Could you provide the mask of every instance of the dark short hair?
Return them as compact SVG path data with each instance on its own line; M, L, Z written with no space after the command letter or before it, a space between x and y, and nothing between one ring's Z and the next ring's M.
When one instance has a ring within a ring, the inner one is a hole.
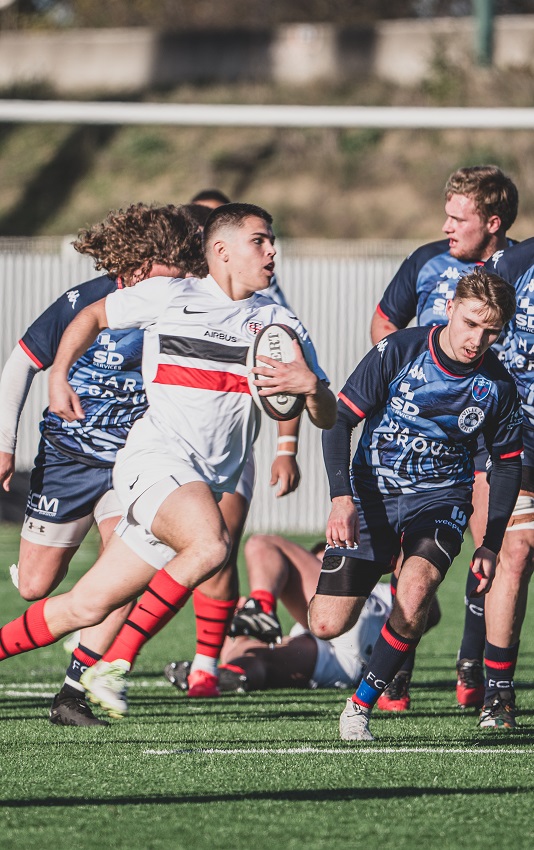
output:
M447 200L454 194L464 195L472 198L476 209L480 216L486 221L495 214L501 219L502 227L505 232L510 228L516 219L518 208L518 190L512 180L495 165L486 165L460 168L450 175L445 186L445 196Z
M311 554L316 555L320 552L326 549L327 544L327 540L321 540L316 542L313 546L311 546L309 550Z
M209 207L198 204L191 203L182 206L181 209L187 213L199 226L203 228L212 211Z
M463 276L458 280L454 297L455 301L474 299L483 303L487 310L499 319L503 325L512 319L516 310L516 292L514 287L497 274L489 272L483 267L476 267L473 271Z
M189 203L194 204L199 204L203 201L214 201L219 203L222 205L230 203L230 198L221 191L217 189L204 189L195 194Z
M204 227L204 245L206 246L218 230L224 227L232 227L236 228L241 227L245 220L252 217L256 217L264 220L267 224L272 225L273 219L271 215L264 209L253 204L243 203L231 203L212 210Z

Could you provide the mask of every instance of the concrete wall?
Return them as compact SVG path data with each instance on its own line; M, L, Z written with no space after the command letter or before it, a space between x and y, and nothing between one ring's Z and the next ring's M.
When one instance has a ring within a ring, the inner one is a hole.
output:
M470 65L474 53L475 37L474 21L470 18L444 18L429 20L406 20L382 22L371 28L341 30L329 25L287 25L274 31L252 32L222 32L158 33L147 29L77 30L46 32L0 32L0 89L22 84L46 83L62 94L93 92L138 92L150 87L172 86L182 82L235 81L239 80L264 81L301 85L320 80L341 81L369 73L400 83L415 83L427 76L437 50L454 62ZM499 68L521 67L534 68L534 20L533 16L497 16L495 24L495 63Z

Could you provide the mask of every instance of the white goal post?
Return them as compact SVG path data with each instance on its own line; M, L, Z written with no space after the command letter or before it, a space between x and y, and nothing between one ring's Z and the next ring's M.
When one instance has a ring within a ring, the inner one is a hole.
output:
M126 125L237 126L366 128L473 129L534 129L534 108L413 107L331 106L271 105L241 105L60 101L0 100L0 123L12 122Z

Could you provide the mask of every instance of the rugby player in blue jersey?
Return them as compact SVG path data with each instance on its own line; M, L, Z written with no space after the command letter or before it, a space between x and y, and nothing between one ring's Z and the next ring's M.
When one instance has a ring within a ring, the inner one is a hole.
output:
M71 560L94 521L98 526L103 546L107 543L122 513L112 485L112 471L117 451L124 446L129 429L146 411L146 399L141 372L143 331L136 329L113 331L104 328L86 353L71 368L68 380L78 395L85 414L83 421L69 422L46 410L40 426L41 440L31 479L18 562L18 588L25 600L41 599L58 586L67 572ZM106 269L107 273L68 290L31 324L15 348L3 369L0 387L0 481L8 491L15 464L16 435L19 418L34 375L52 364L63 332L81 310L117 290L154 275L180 276L205 273L201 239L195 222L175 206L149 206L139 203L122 210L110 212L104 221L82 232L73 244L78 252L93 257L96 269ZM126 609L119 610L97 627L83 632L79 646L74 650L65 683L51 710L51 721L63 725L100 725L87 706L79 679L87 664L94 663L107 648L125 619Z
M484 703L479 722L482 727L510 729L515 727L516 708L515 704L514 677L519 648L520 634L526 610L529 581L533 572L534 539L534 238L530 238L494 257L487 265L515 287L517 306L515 315L506 327L503 341L504 363L516 383L522 403L524 447L521 490L510 520L499 555L494 582L486 600L486 626L487 634L485 651L486 683Z
M415 318L419 325L431 326L446 323L446 302L452 298L459 278L513 243L506 235L517 215L518 193L514 183L497 166L475 166L459 169L450 176L445 187L445 222L442 229L447 238L423 245L412 253L402 264L383 295L372 320L371 333L373 345L388 334L405 327ZM465 625L457 660L457 699L461 707L481 707L484 693L483 655L485 635L483 599L472 598L475 580L469 572L465 595ZM473 513L469 525L476 548L482 542L487 520L488 487L486 477L487 453L482 444L475 460L475 481L473 491ZM385 710L404 710L410 703L408 689L414 661L412 655L381 696L377 706ZM396 574L392 578L392 589L395 590Z
M505 323L515 314L515 294L512 287L496 275L479 268L459 279L454 298L448 300L446 326L405 329L382 340L364 357L339 394L337 424L322 437L333 508L325 530L328 544L315 597L310 604L310 625L317 638L330 639L351 627L380 576L394 569L402 547L403 557L393 610L377 641L359 687L341 715L340 732L343 740L374 740L368 726L371 709L422 635L434 594L461 547L464 532L473 509L471 501L478 438L482 434L493 463L487 525L482 544L476 548L472 561L477 595L486 592L492 583L496 560L521 483L522 415L515 383L489 346L497 340ZM350 459L352 430L364 419L366 423L351 465Z

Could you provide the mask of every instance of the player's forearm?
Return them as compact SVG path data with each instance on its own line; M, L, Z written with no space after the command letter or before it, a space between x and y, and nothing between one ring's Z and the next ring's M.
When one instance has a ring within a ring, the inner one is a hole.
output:
M491 472L487 526L482 545L497 554L501 547L507 525L517 500L521 484L522 465L521 457L497 461L493 460L493 464Z
M16 446L18 423L34 376L39 368L17 343L4 367L0 381L0 451L9 454L14 454Z
M68 326L62 336L51 370L51 376L67 378L70 368L89 347L94 341L101 330L107 327L107 321L105 309L105 298L85 308L78 315Z
M331 499L343 496L352 496L352 490L350 477L351 439L353 427L348 417L342 414L338 416L337 421L333 428L323 432L322 438L323 456L329 482Z
M335 397L323 381L317 379L313 390L305 394L305 403L310 419L315 426L321 429L330 429L335 425L337 414L337 405Z

